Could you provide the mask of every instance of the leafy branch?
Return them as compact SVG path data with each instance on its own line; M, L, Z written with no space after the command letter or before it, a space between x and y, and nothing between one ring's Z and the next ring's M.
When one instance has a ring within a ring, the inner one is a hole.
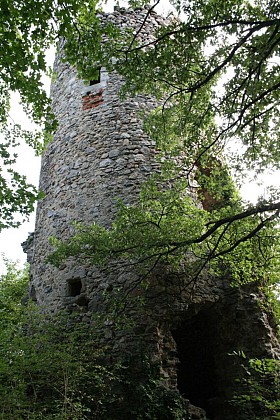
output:
M259 256L255 263L263 262L264 267L277 257L277 233L272 226L279 221L280 203L261 204L244 211L234 212L228 208L224 210L228 215L217 220L212 219L214 215L196 207L196 204L186 199L185 217L181 211L179 218L174 219L178 202L173 198L172 207L163 213L159 202L155 205L145 202L144 209L122 206L111 228L107 229L96 225L90 226L76 225L76 234L67 242L52 240L55 251L48 257L47 261L58 266L66 258L73 256L84 259L88 259L93 263L99 265L107 265L112 271L117 267L124 269L131 267L138 267L141 273L138 280L138 285L145 278L150 276L161 263L173 266L174 269L184 261L183 266L189 265L189 274L193 281L197 280L207 266L212 263L214 270L219 270L218 266L223 258L235 258L234 253L239 260L240 273L246 264L245 254L240 260L240 253L246 243L247 256L256 252ZM260 249L259 243L260 239L264 246ZM215 213L216 218L222 211L220 211ZM267 217L260 220L262 215ZM274 212L269 216L265 215Z

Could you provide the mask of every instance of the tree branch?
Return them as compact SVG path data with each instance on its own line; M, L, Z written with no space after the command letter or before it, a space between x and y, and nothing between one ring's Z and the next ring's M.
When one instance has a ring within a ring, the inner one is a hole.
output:
M263 221L254 229L248 234L242 237L238 240L230 247L216 254L213 254L211 258L212 259L222 256L231 252L239 245L243 242L245 242L253 237L268 223L279 217L280 210L277 211L277 212L268 218Z
M279 211L275 214L275 218L279 216L280 206L280 202L272 203L267 205L259 206L252 208L240 213L230 216L226 217L215 222L208 222L205 226L209 226L213 224L213 226L209 229L202 235L196 238L185 241L177 242L173 242L168 244L177 247L182 247L188 245L201 243L209 237L214 233L222 226L228 223L232 223L236 221L244 219L257 214L260 214L271 211L277 210Z
M134 42L136 37L135 36L130 44L129 48L125 50L118 50L127 54L143 49L144 49L152 45L155 45L166 38L175 35L182 34L187 32L191 32L208 31L212 29L221 28L233 25L246 25L250 26L257 25L259 30L263 28L272 26L276 25L280 25L280 19L272 19L274 20L262 21L257 21L235 20L221 22L214 24L205 25L199 26L189 26L185 25L185 27L179 29L166 32L153 41L148 42L137 46L138 47L131 48ZM137 31L137 36L139 33Z
M154 8L159 4L160 0L157 0L156 3L149 8L143 21L139 28L134 35L132 40L131 41L127 50L126 51L126 57L131 50L131 48L135 41L137 37L143 28L148 18L148 17L151 13Z

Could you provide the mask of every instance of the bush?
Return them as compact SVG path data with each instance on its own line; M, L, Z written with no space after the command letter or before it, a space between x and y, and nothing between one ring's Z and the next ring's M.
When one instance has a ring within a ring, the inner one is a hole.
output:
M137 350L130 360L126 358L120 363L111 362L111 349L102 341L102 326L105 320L80 322L79 315L71 315L63 312L50 318L41 314L32 302L25 306L20 305L21 298L26 294L28 278L26 270L20 272L13 263L8 263L7 274L0 279L0 303L1 319L0 342L0 420L22 419L38 420L42 419L69 420L81 420L85 419L110 420L172 419L177 420L188 417L182 414L185 410L184 401L177 392L171 392L162 386L159 367L148 363L150 359Z
M267 358L259 359L249 359L248 361L242 351L242 356L244 360L243 366L244 372L244 376L240 381L240 390L233 400L234 404L239 407L241 418L245 420L262 420L266 419L272 420L280 419L280 364L279 360Z

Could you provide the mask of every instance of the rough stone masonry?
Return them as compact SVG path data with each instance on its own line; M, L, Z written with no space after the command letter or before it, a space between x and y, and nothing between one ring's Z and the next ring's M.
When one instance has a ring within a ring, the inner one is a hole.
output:
M38 204L35 232L26 245L30 265L30 295L43 309L54 313L62 308L80 311L82 319L88 320L92 313L104 310L103 292L111 293L120 288L125 288L137 280L137 273L120 266L113 272L86 264L79 264L74 260L65 262L59 269L46 264L45 259L51 249L49 242L50 235L66 240L73 231L72 222L92 223L97 222L109 227L116 211L116 201L119 197L127 204L136 202L141 185L153 173L159 170L154 142L145 132L139 111L153 109L158 103L152 98L141 95L121 101L118 94L122 81L117 73L108 74L105 68L101 68L99 78L87 87L77 76L75 69L68 64L62 62L58 53L54 67L57 77L51 88L53 111L60 124L53 140L49 145L42 159L40 187L46 195ZM237 372L233 360L227 355L235 349L241 349L252 357L276 356L279 349L270 315L260 309L259 303L261 298L254 288L241 290L229 287L228 279L221 279L214 284L207 280L200 280L193 294L186 290L178 296L161 286L165 277L171 275L159 269L152 275L156 290L162 292L146 304L140 315L134 305L127 305L125 314L135 321L135 326L129 333L120 331L113 339L107 331L109 340L115 339L113 349L116 354L129 350L132 345L138 342L144 344L160 365L163 382L170 390L179 390L192 404L190 411L192 418L206 418L219 420L237 420L228 410L226 401L232 397ZM147 9L133 11L116 7L114 13L100 16L122 27L132 27L137 30L145 19ZM141 36L150 40L157 28L165 24L165 20L152 11L141 32ZM195 410L194 405L203 408Z

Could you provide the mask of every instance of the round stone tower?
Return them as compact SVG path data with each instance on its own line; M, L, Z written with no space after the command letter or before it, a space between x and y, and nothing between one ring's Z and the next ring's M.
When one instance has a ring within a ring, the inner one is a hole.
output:
M40 188L46 195L38 204L35 233L26 245L30 266L30 297L49 312L55 313L60 309L79 310L82 318L89 319L92 313L104 310L103 301L104 292L109 293L124 286L137 282L137 273L121 266L112 271L72 260L66 262L59 269L45 263L45 259L52 249L49 240L50 235L66 241L73 232L73 221L87 224L98 223L109 227L116 212L116 203L119 198L128 204L137 202L141 184L159 169L154 143L144 131L141 111L149 111L158 105L155 99L142 95L121 100L118 94L123 80L117 73L107 73L105 68L100 67L98 77L86 86L77 76L76 70L67 63L62 62L58 53L54 67L56 78L51 89L54 113L59 123L59 127L42 160ZM177 389L194 404L207 410L209 419L222 420L234 420L236 416L227 411L226 400L231 398L235 379L238 374L228 354L237 349L248 350L254 348L254 356L273 353L276 342L268 317L260 308L257 294L251 290L232 290L226 278L213 283L208 279L201 280L193 294L186 292L174 298L172 276L168 281L171 286L170 293L166 293L166 282L158 296L153 296L139 316L135 307L128 303L126 307L126 315L135 320L135 328L127 332L117 331L113 337L109 327L106 333L109 340L114 339L113 351L117 354L136 343L149 347L149 351L160 366L162 378L169 389ZM140 36L150 40L157 28L165 24L165 20L152 11L146 20L147 10L136 10L116 9L113 14L102 15L102 19L110 20L116 25L138 29L145 20ZM165 273L158 269L152 278L157 288ZM202 410L193 410L193 418L205 418ZM132 287L132 294L139 293Z
M143 130L143 123L139 112L152 109L156 104L155 99L139 96L120 101L119 92L122 82L120 76L114 73L108 74L105 68L99 68L99 77L87 86L77 76L75 69L68 64L62 62L59 53L56 58L54 68L56 79L51 88L51 96L53 104L53 111L59 123L59 127L42 160L40 183L40 188L45 194L45 198L38 203L37 215L31 260L32 291L40 305L47 305L48 310L54 310L65 305L67 298L78 294L78 290L86 293L89 300L92 293L92 287L99 282L97 274L91 277L91 272L84 267L69 264L60 270L45 265L45 258L51 250L48 237L53 236L66 240L73 230L72 222L92 223L97 222L109 226L115 212L117 199L121 199L126 203L134 202L137 198L141 184L157 169L158 165L155 160L154 143ZM102 17L121 27L133 27L137 29L146 16L147 10L129 11L117 8L114 13ZM155 29L164 24L164 19L152 12L140 34L147 38L151 36Z

